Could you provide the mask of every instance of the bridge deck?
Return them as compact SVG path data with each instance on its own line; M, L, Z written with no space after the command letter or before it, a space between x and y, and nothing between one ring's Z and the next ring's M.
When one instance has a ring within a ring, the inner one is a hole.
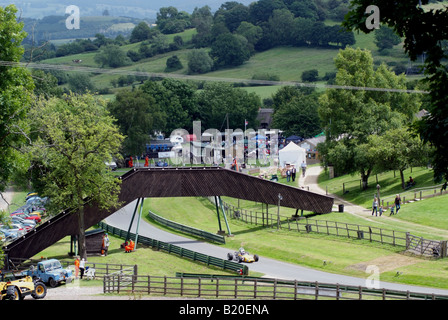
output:
M85 229L89 228L128 204L138 198L165 197L189 197L212 196L225 196L260 202L273 205L278 205L278 194L282 195L281 206L319 213L328 213L332 211L334 201L332 197L324 196L297 188L230 170L218 167L184 167L180 168L141 168L132 170L120 177L122 181L121 190L119 197L120 206L111 211L101 210L94 204L88 202L85 206ZM66 210L40 225L32 231L3 248L9 259L20 258L29 258L55 243L68 235L76 235L78 231L78 218L75 210Z

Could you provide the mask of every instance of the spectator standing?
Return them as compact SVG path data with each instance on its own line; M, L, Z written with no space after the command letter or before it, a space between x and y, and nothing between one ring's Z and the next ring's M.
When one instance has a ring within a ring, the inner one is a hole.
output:
M396 215L401 207L400 204L401 206L401 199L398 193L395 198L395 201L394 201L396 209Z
M75 279L79 278L78 277L79 272L80 262L79 256L77 256L75 260Z
M293 182L295 181L296 175L296 169L294 165L293 164L291 171L291 177Z
M80 262L79 268L80 272L80 279L82 279L84 274L85 268L85 264L86 262L84 258L82 258Z
M376 216L377 216L378 210L378 201L376 196L375 195L372 205L372 217L374 213L374 211Z

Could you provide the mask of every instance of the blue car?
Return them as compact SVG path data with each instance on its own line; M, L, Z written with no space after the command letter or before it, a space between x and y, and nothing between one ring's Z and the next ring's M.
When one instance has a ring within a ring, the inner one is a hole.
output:
M53 288L62 282L69 283L73 280L73 275L71 270L66 269L62 268L60 261L56 259L51 259L38 262L36 267L32 266L27 272L27 275L32 277L33 279L40 278L45 284L49 284Z

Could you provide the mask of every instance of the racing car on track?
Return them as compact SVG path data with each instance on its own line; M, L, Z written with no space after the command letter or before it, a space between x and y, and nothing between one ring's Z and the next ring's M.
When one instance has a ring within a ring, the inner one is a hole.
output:
M238 262L244 262L249 263L256 262L259 260L259 256L255 254L256 255L251 255L250 253L245 251L244 248L240 248L239 250L234 252L235 253L228 253L227 255L227 259L230 260L234 260Z

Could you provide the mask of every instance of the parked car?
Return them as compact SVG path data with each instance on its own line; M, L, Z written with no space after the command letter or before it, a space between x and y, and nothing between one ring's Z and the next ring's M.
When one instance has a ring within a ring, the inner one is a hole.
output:
M36 225L36 222L33 220L28 219L24 219L23 217L18 216L14 216L10 218L13 223L18 223L22 225L33 227L37 226Z
M41 222L41 220L40 216L36 215L32 215L22 212L15 212L11 214L11 217L16 217L14 216L20 217L24 219L31 220L35 221L37 223Z
M33 226L35 225L24 224L18 221L12 220L13 223L17 225L20 225L22 229L26 232L28 232L35 227Z
M106 166L111 170L113 171L117 170L117 167L118 169L116 162L114 161L110 161L112 162L105 162Z
M2 225L1 224L0 229L5 232L6 231L8 231L17 234L16 238L17 237L19 237L25 234L25 229L21 226L17 224L11 223L12 224Z
M27 272L27 275L33 278L39 278L45 283L49 285L54 288L59 284L63 282L70 283L73 279L73 275L71 270L62 268L60 261L56 259L51 259L38 262L36 267L32 266L30 268Z
M2 225L0 225L0 231L5 237L5 241L10 241L15 239L20 236L19 235L17 231L6 229L2 228Z
M8 236L1 230L0 231L0 242L3 243L9 240Z

